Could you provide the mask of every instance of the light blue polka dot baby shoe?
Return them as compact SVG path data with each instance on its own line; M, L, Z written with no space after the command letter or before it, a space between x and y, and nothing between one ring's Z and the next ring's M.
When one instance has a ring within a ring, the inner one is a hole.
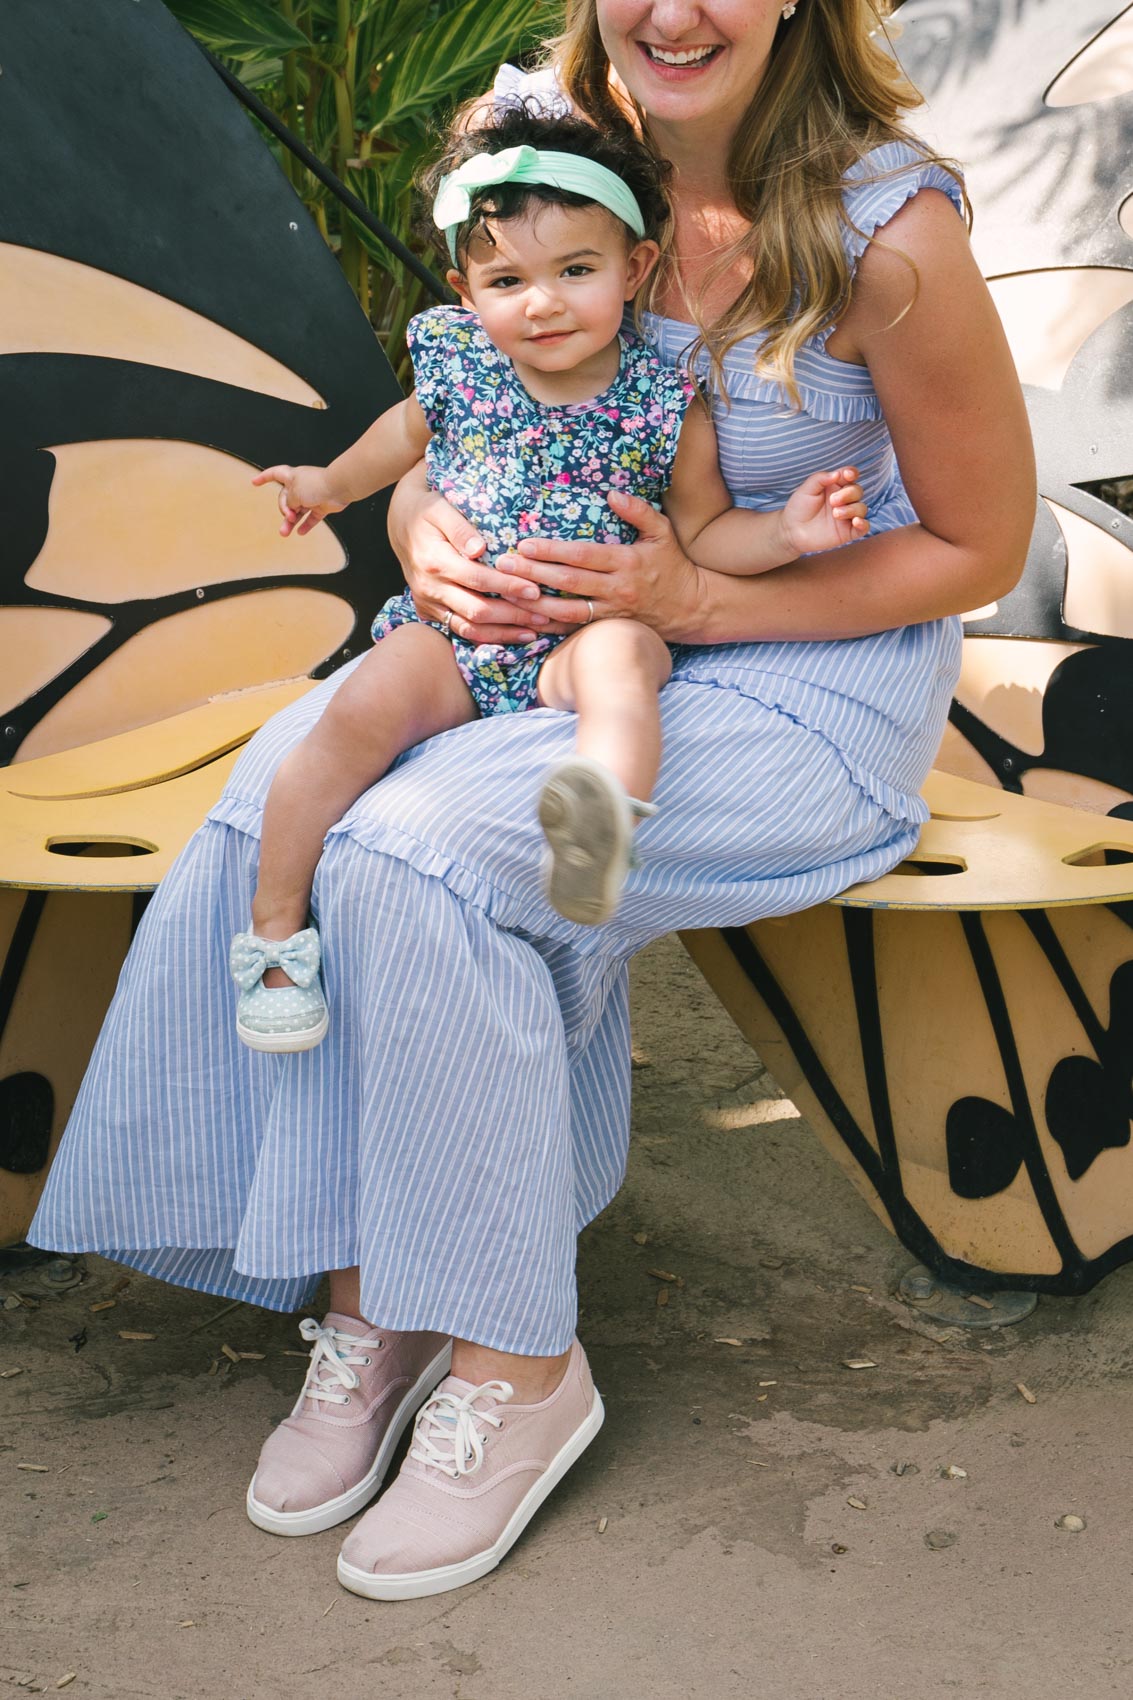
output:
M295 1052L312 1048L322 1041L330 1023L325 997L319 980L320 942L316 928L307 928L283 940L267 940L250 933L238 933L232 940L229 956L230 972L241 993L237 1004L236 1019L238 1037L249 1047L264 1052ZM292 986L266 988L261 981L268 967L280 966L293 982Z

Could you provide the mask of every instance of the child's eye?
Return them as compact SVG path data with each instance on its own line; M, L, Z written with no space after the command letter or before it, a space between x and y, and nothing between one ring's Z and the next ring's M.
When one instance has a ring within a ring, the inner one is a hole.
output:
M580 263L576 263L565 268L565 275L569 277L577 277L590 275L593 270L590 266Z
M517 285L520 281L517 277L504 275L492 279L490 285L492 289L508 288Z

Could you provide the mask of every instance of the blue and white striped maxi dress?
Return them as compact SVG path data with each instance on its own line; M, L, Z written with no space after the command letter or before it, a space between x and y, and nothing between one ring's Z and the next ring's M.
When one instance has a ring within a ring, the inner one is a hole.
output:
M247 925L263 799L277 761L311 725L345 674L341 671L265 726L243 755L222 798L161 885L136 939L29 1236L38 1247L97 1252L183 1285L287 1310L309 1301L322 1271L360 1264L363 1313L387 1329L436 1329L514 1353L560 1353L575 1329L575 1234L615 1195L624 1173L629 1111L628 958L670 928L736 925L809 906L890 868L911 849L926 811L918 795L942 731L959 664L960 622L952 618L852 641L681 647L663 697L665 751L654 818L639 828L640 861L615 920L598 930L575 927L550 910L542 894L535 797L548 765L572 747L573 717L547 709L469 724L409 752L329 833L315 890L333 1024L320 1048L294 1057L254 1054L236 1040L226 954L231 933ZM803 409L793 413L752 370L752 348L737 347L727 361L733 408L717 410L723 469L736 502L770 508L807 472L850 462L861 468L876 531L913 521L868 371L835 361L816 340L798 362ZM846 191L859 247L920 187L958 196L951 178L892 143L863 162ZM647 327L664 356L677 360L691 328L654 318Z

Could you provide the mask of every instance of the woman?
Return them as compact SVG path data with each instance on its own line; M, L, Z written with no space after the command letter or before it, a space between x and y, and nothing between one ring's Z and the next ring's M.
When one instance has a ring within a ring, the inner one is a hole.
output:
M712 382L724 473L737 502L774 507L804 467L851 462L863 471L874 537L756 578L721 578L691 567L652 508L622 500L639 541L619 547L527 541L504 577L476 563L476 534L413 474L395 500L394 531L420 613L477 642L512 641L631 613L678 647L663 698L666 744L657 818L640 829L641 864L614 923L587 931L558 918L541 895L534 799L539 775L570 743L570 720L549 710L466 726L411 752L329 835L316 894L330 995L344 1016L332 1041L298 1059L256 1056L236 1044L228 1008L214 1007L215 962L247 912L264 791L276 763L311 723L341 674L269 724L250 747L217 808L162 886L134 949L33 1229L37 1245L98 1250L166 1279L278 1308L298 1307L331 1270L331 1314L303 1325L313 1364L292 1416L265 1443L248 1498L253 1521L295 1535L337 1524L374 1496L399 1432L421 1405L411 1452L397 1480L349 1535L338 1570L348 1588L386 1599L444 1591L490 1570L597 1430L602 1412L575 1335L574 1235L617 1191L628 1141L626 961L670 928L738 924L807 906L891 867L912 848L925 813L918 792L938 743L959 664L959 612L1000 597L1016 579L1033 517L1034 489L1025 413L1003 337L967 244L955 176L899 135L898 109L916 101L869 33L878 21L872 0L573 0L555 58L558 83L585 114L607 126L637 121L673 169L673 233L646 327L668 360L689 348Z

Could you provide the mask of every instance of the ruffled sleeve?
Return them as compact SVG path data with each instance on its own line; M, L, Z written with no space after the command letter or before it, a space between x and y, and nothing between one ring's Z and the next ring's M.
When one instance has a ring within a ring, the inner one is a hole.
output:
M434 435L439 433L443 424L445 406L450 387L450 369L459 352L457 345L461 338L461 322L467 320L467 314L460 308L439 305L416 316L407 325L406 340L414 371L414 387L417 400Z
M962 190L956 178L941 166L925 160L915 145L904 141L893 141L876 148L855 163L847 174L843 201L847 222L843 229L843 240L848 256L855 267L876 233L920 190L929 188L945 192L959 214L964 214Z

